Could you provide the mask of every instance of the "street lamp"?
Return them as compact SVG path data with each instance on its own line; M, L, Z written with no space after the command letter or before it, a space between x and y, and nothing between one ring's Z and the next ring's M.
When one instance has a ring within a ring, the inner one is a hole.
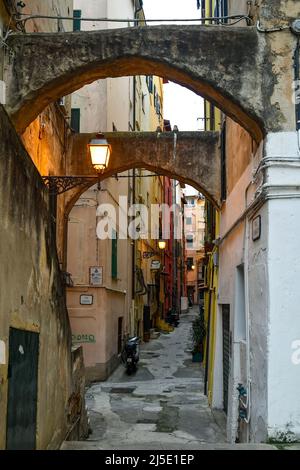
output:
M88 147L92 164L97 173L102 173L108 167L111 150L110 146L102 133L97 134L95 139L93 139L89 142Z
M99 181L100 174L104 172L108 165L111 151L111 148L107 141L102 133L99 133L87 145L92 164L98 175L98 177L93 175L85 176L75 176L67 175L61 176L55 175L43 176L44 183L49 187L50 195L54 195L56 196L79 186L85 187L89 185L93 182Z
M162 240L160 240L159 239L158 244L160 250L165 250L166 246L166 241Z

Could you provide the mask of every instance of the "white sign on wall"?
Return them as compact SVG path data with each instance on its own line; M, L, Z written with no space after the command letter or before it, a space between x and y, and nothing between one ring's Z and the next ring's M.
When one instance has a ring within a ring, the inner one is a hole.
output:
M102 286L103 284L103 267L99 266L93 266L95 267L90 267L90 285L97 286Z
M151 269L154 270L159 270L161 266L161 264L159 260L152 260L151 263Z
M5 342L1 340L0 341L0 365L2 365L6 364L5 349Z
M82 295L84 294L80 295L80 304L83 305L92 305L93 303L93 295Z

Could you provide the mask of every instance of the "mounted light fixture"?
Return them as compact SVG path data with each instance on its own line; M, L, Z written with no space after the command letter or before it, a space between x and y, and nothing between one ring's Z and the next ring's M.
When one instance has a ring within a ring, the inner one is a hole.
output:
M95 169L98 173L103 173L108 166L111 152L111 148L107 141L105 137L102 133L98 133L95 139L93 139L89 142L88 147L92 164Z
M195 264L191 265L191 268L194 272L195 268L195 265L193 265Z
M158 244L160 250L165 250L166 246L166 241L162 240L160 240L159 239Z

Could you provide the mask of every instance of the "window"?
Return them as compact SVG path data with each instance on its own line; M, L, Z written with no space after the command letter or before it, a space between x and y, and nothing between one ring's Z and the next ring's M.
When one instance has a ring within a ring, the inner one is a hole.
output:
M73 21L73 31L80 31L81 29L81 10L74 10L73 13L74 20Z
M194 241L193 235L188 235L187 234L186 239L187 248L193 248L193 239Z
M192 223L192 217L186 217L186 223L187 225L191 225Z
M72 108L71 111L71 128L77 133L81 132L80 131L80 108Z
M112 249L111 268L111 275L112 279L117 279L117 253L117 232L113 230L112 239Z
M188 201L187 202L188 206L190 206L194 207L195 205L195 200L194 198L190 198L186 200Z

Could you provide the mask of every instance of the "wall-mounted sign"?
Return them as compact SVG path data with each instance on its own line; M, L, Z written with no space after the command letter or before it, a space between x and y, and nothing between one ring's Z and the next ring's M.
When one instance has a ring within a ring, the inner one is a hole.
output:
M103 267L97 266L93 266L95 267L90 267L90 285L97 286L102 286L103 284Z
M156 260L152 260L151 263L151 269L154 270L159 270L161 266L161 265L160 261Z
M261 235L261 216L259 215L252 220L252 240L254 241L259 239Z
M83 305L92 305L93 303L93 295L80 295L80 304Z
M94 343L96 342L95 337L93 334L72 334L72 342L75 343Z

